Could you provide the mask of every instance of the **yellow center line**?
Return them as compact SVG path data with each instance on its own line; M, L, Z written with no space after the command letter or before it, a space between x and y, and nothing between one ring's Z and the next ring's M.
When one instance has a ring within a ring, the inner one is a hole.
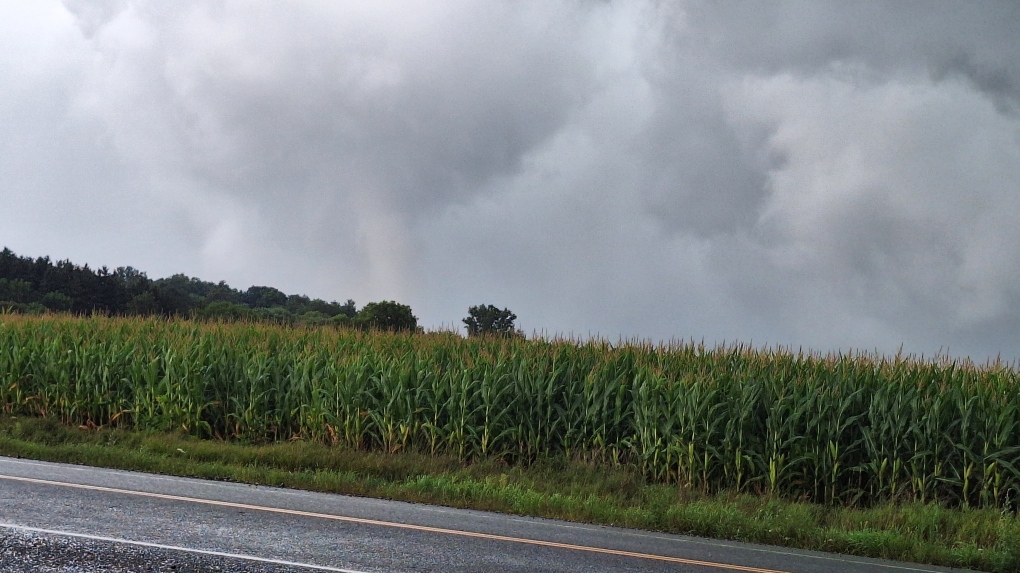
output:
M0 475L1 479L111 493L202 504L214 506L316 518L336 521L466 537L601 554L644 559L750 573L790 573L784 571L659 555L516 537L386 521L248 504L123 489L15 476Z

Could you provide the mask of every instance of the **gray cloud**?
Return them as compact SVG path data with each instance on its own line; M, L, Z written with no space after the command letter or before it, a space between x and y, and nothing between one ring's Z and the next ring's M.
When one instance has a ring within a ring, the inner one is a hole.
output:
M941 348L980 359L1001 352L1011 360L1020 339L1020 204L1020 41L1020 13L1013 2L966 5L899 2L817 3L556 2L338 3L180 2L171 7L134 1L80 2L0 3L0 124L6 136L0 143L0 241L20 252L147 269L153 275L183 272L244 287L257 282L325 298L408 301L427 325L457 325L469 305L490 302L515 309L524 327L553 333L802 345L823 350L854 347L933 352Z

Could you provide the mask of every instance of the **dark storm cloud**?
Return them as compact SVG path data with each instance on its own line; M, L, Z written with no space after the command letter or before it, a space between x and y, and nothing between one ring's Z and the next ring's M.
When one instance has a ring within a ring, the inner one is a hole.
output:
M585 95L591 66L560 36L571 33L541 14L465 5L435 10L389 5L376 11L324 4L313 10L268 3L212 8L203 3L175 10L173 14L137 9L129 17L140 27L150 27L151 43L129 54L120 79L137 84L114 94L162 128L173 132L170 161L179 161L205 182L238 194L274 196L327 184L331 194L369 185L386 194L391 207L417 210L434 208L470 195L488 178L516 170L524 153L554 133L576 101ZM116 35L101 50L108 60L121 59L124 40ZM133 138L146 139L152 135L152 125L120 126Z
M567 333L800 344L822 350L854 347L1016 356L1020 332L1020 214L1020 12L1015 3L809 2L561 2L339 3L74 1L0 4L0 69L7 81L0 88L0 197L9 208L0 215L3 242L28 254L68 256L95 264L132 264L158 275L181 271L241 286L259 282L327 298L408 301L428 325L457 325L469 305L490 302L515 309L525 328Z
M691 32L687 39L704 47L720 60L735 68L772 73L787 71L814 73L837 61L863 64L876 71L894 74L906 70L924 70L937 79L957 73L994 92L1010 93L1014 97L1020 96L1020 45L1016 40L1015 26L1020 17L1020 4L1008 1L989 1L979 5L951 2L934 3L917 0L894 2L877 1L826 3L798 0L783 2L759 3L734 2L694 3L687 5Z

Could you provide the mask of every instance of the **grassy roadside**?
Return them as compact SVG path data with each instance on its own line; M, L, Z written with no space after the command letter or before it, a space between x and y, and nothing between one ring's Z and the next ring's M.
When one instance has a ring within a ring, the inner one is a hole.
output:
M745 495L723 494L708 496L659 485L648 485L638 473L622 468L595 467L581 462L550 460L527 467L509 467L498 462L463 463L453 458L404 453L392 455L345 450L299 441L261 446L202 440L179 435L143 433L112 429L86 429L63 426L50 419L15 417L0 415L0 455L304 489L628 527L999 572L1020 572L1020 518L993 510L952 510L933 505L884 505L865 510L852 510Z

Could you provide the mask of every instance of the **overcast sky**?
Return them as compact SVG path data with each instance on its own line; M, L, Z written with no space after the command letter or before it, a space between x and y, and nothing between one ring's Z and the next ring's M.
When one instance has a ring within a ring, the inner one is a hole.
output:
M368 302L392 298L411 305L424 327L459 326L470 305L488 303L514 310L524 330L609 338L724 340L802 346L820 351L856 349L954 355L1020 357L1020 2L719 2L565 1L345 2L0 0L0 243L21 254L113 267L131 265L156 278L179 272L243 289L256 283L329 300Z

